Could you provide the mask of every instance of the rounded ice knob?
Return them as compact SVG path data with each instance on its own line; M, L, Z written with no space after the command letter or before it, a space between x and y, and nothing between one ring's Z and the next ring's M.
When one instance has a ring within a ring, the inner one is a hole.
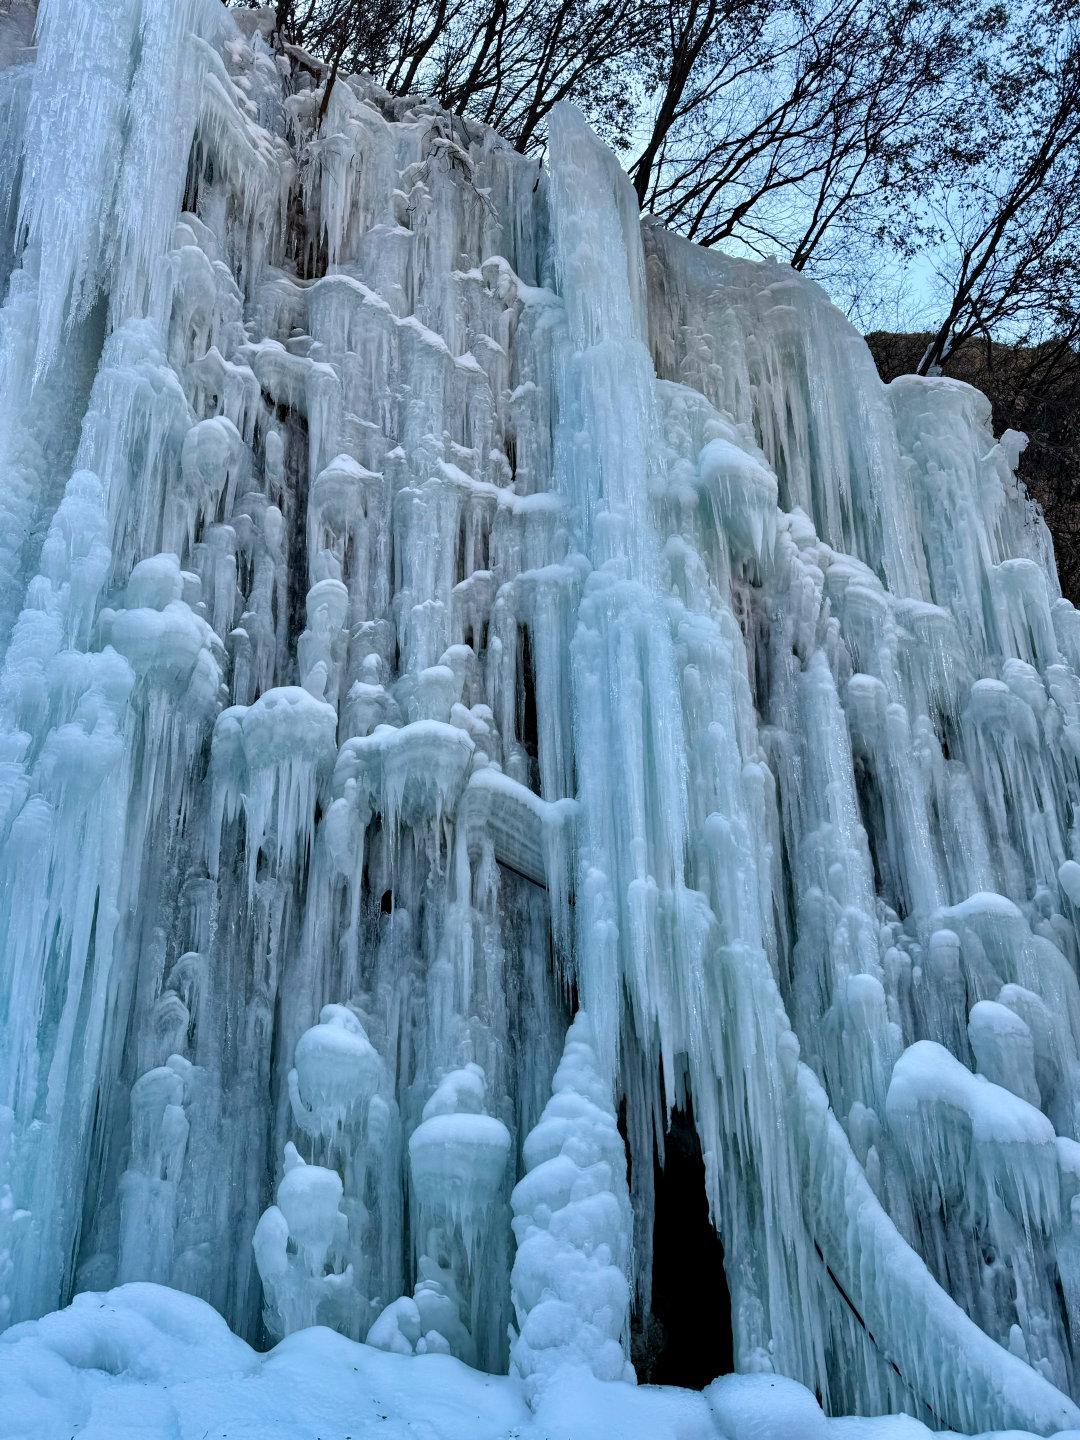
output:
M485 1113L485 1079L483 1069L472 1063L445 1076L425 1106L422 1121L409 1140L410 1169L418 1200L427 1211L461 1219L469 1212L490 1203L502 1185L511 1144L510 1132L501 1121Z
M290 1076L290 1091L296 1122L309 1133L323 1133L353 1116L358 1118L378 1087L382 1072L381 1061L359 1021L352 1011L341 1005L327 1005L322 1010L319 1022L300 1037L295 1049L295 1067Z
M339 1208L343 1193L342 1181L337 1173L320 1166L305 1164L290 1145L286 1155L286 1171L277 1190L277 1205L287 1223L289 1235L303 1255L309 1274L321 1274L329 1250L338 1236L340 1223L343 1218Z
M433 1210L459 1210L462 1205L486 1205L497 1194L503 1179L510 1147L510 1133L502 1122L488 1115L463 1113L434 1116L416 1128L409 1140L410 1168L418 1199Z

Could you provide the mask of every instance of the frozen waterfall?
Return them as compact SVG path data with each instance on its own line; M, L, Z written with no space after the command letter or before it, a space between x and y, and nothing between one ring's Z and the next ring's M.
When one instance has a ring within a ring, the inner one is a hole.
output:
M220 1312L221 1366L316 1324L370 1345L365 1366L465 1362L541 1407L582 1376L633 1396L632 1337L650 1318L656 1170L672 1113L693 1114L711 1220L723 1244L735 1370L800 1381L830 1415L906 1412L934 1430L1080 1428L1080 1181L1080 617L1060 594L1048 532L1013 475L1023 436L994 438L984 397L948 379L880 382L866 346L815 285L782 268L703 251L640 220L625 176L572 107L556 110L542 167L478 126L350 75L325 88L317 63L277 44L271 10L222 11L215 0L43 0L0 19L0 1321L0 1395L29 1345L91 1369L119 1340L79 1349L89 1293L123 1286L139 1326L195 1336L197 1302L129 1282L172 1287ZM708 1392L716 1434L738 1440L742 1379Z

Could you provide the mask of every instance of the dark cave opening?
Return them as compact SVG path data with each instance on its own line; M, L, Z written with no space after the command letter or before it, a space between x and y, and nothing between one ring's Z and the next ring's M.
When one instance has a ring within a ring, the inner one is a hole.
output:
M651 1314L646 1322L636 1316L632 1336L632 1356L640 1382L701 1389L718 1376L731 1371L734 1363L731 1303L726 1279L722 1241L709 1216L703 1155L689 1098L686 1107L674 1110L666 1137L664 1164L654 1159L655 1211Z
M522 746L528 754L535 769L538 753L538 717L535 687L535 676L531 637L527 625L521 628L521 659L519 675L521 686L521 699L519 703L519 738Z

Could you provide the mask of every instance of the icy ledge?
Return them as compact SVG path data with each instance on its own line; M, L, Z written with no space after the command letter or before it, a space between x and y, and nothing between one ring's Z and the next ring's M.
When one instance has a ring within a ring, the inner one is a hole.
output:
M82 1293L66 1309L17 1326L0 1336L4 1377L0 1440L194 1440L221 1436L231 1440L418 1440L697 1440L916 1440L936 1434L909 1416L826 1419L810 1392L789 1379L769 1374L724 1376L702 1392L600 1381L584 1370L566 1370L532 1413L517 1380L481 1373L446 1355L400 1356L351 1341L322 1326L299 1331L260 1355L230 1331L216 1310L195 1298L156 1284L132 1283L104 1293ZM1080 1430L1060 1431L1057 1440L1080 1440ZM1021 1431L994 1432L997 1436L1021 1440Z

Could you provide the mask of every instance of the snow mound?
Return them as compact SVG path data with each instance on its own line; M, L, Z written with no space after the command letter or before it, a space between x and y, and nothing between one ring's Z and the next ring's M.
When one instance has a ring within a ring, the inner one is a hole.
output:
M403 1356L349 1340L322 1326L298 1331L261 1355L231 1333L219 1315L202 1301L155 1284L131 1283L105 1293L84 1292L65 1310L13 1327L0 1338L0 1440L190 1440L221 1436L231 1440L518 1440L928 1440L932 1432L908 1417L826 1420L811 1393L791 1380L769 1375L727 1376L701 1392L599 1381L583 1369L571 1369L531 1413L518 1381L481 1373L444 1354ZM1078 1440L1080 1431L1061 1432L1057 1440Z

